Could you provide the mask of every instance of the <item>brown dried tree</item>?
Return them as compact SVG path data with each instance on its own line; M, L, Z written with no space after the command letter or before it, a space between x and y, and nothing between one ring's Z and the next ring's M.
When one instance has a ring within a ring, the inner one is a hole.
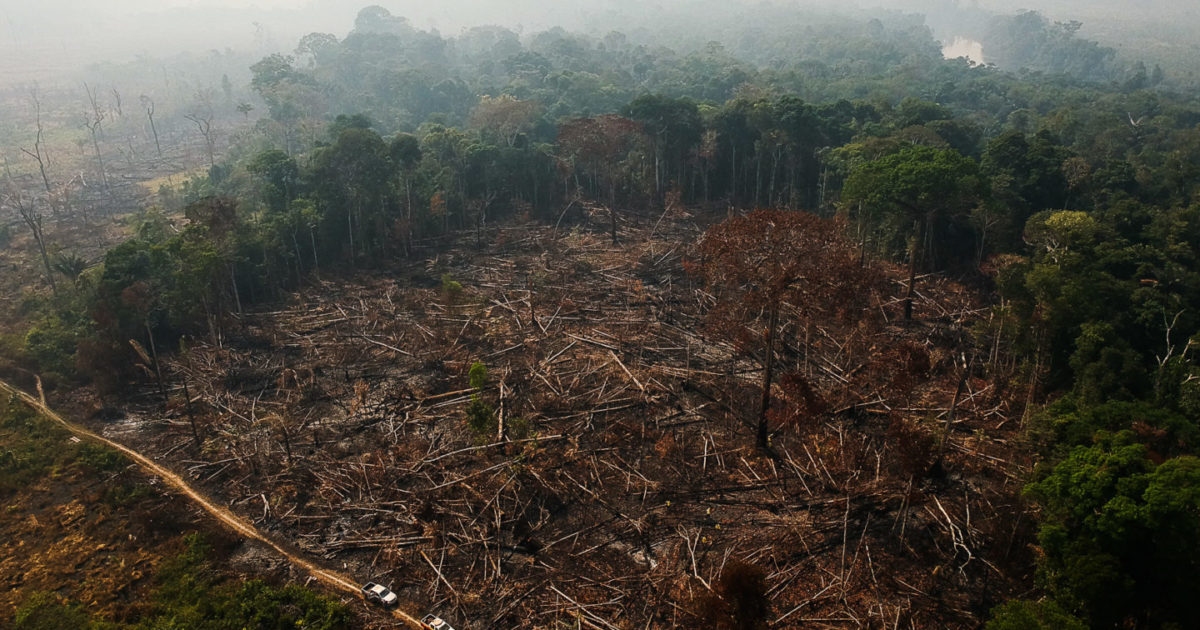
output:
M534 100L519 100L509 95L503 95L494 98L484 95L470 117L472 126L494 134L508 147L513 147L521 134L533 128L541 106Z
M33 102L35 111L36 133L32 151L25 147L21 147L21 151L37 161L40 173L47 194L53 201L53 193L47 172L50 160L45 148L44 139L44 130L41 112L40 97L36 85L31 91L31 98Z
M8 188L7 200L15 206L20 217L30 230L37 246L46 274L47 281L53 292L57 294L57 287L55 282L53 269L48 252L44 227L43 215L38 211L33 198L26 199L18 186L10 180Z
M589 118L580 118L565 122L559 127L558 144L562 152L561 158L593 180L596 185L608 192L611 236L613 244L617 244L616 190L623 173L627 168L626 159L633 150L646 140L641 125L635 121L615 115L605 115Z
M767 446L773 370L781 314L787 309L805 317L826 313L842 317L857 315L868 304L874 284L872 276L858 264L858 255L841 220L821 218L805 212L757 210L747 215L733 218L708 229L698 246L697 259L688 263L689 270L702 276L717 298L717 305L709 314L710 328L720 336L742 343L752 330L761 327L762 343L760 359L764 366L756 443L761 449Z

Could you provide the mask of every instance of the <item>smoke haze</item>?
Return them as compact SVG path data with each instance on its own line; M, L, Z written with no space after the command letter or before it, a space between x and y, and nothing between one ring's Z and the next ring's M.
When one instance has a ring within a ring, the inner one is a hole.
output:
M231 49L256 54L293 50L298 37L317 30L343 37L352 27L356 13L370 1L314 0L304 4L282 0L113 0L101 3L90 0L4 0L0 5L0 82L39 79L77 70L97 61L126 61L141 55L160 57L181 53ZM585 2L450 0L435 3L406 0L382 0L377 3L416 26L451 36L470 26L497 24L528 33L556 26L601 34L612 30L652 32L685 22L697 38L719 38L723 27L736 22L745 11L801 7L862 14L885 9L923 13L936 36L948 44L964 34L959 24L983 12L1012 13L1025 8L1041 11L1052 20L1083 20L1082 35L1116 48L1135 43L1141 48L1171 48L1182 54L1196 51L1193 34L1200 17L1200 8L1166 0L1146 0L1142 2L1034 0L1019 5L999 0L861 0L857 3L820 0L777 0L770 2L691 0L649 3L626 0L599 3Z

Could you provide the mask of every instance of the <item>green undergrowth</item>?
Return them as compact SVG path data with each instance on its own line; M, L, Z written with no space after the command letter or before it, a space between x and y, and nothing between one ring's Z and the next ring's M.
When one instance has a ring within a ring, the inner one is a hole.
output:
M25 598L12 619L14 630L335 630L350 627L350 611L338 602L297 585L274 586L259 580L244 581L228 576L216 567L221 555L200 534L191 534L182 539L182 551L161 562L142 601L133 601L122 621L93 618L84 605L52 592L36 592ZM130 464L124 456L104 446L73 440L69 431L35 412L13 396L0 397L0 498L10 498L46 479L67 482L87 476L108 479L97 499L110 507L133 505L151 492L145 484L114 474Z
M106 447L83 441L73 441L70 432L60 425L40 416L14 396L0 394L0 468L0 496L7 496L27 488L43 479L55 479L86 473L96 474L111 473L124 467L129 463L122 455Z
M14 630L231 630L338 630L350 627L351 615L344 605L298 585L274 586L259 580L241 581L222 574L212 563L213 549L199 534L185 536L183 551L161 563L153 579L153 589L144 606L133 608L141 612L135 619L116 622L92 618L81 604L64 599L54 593L40 592L29 596L17 610L14 620Z

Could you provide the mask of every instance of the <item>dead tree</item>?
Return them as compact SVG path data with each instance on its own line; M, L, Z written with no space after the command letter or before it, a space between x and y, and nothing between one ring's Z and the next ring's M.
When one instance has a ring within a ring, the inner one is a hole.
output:
M287 464L290 468L294 461L294 451L293 446L302 427L300 423L286 412L282 414L271 414L262 419L273 432L284 450Z
M940 469L950 433L952 431L957 409L964 390L968 382L976 355L972 354L969 358L963 356L963 369L950 406L947 412L942 434L938 448L934 467Z
M16 207L21 219L31 231L39 251L44 267L47 280L53 292L57 293L57 288L54 278L54 272L47 249L43 221L43 215L37 210L34 199L26 200L18 187L10 181L10 189L9 198Z
M141 103L146 112L155 143L157 154L161 159L162 155L160 142L154 118L155 110L155 102L148 96L143 94L140 98Z
M185 118L193 122L204 139L209 160L210 168L215 167L215 134L213 130L212 123L214 116L211 104L211 98L205 89L197 94L197 101L199 106L196 111L185 114Z
M146 282L139 281L123 290L121 297L122 302L139 314L149 347L149 354L137 340L131 338L128 343L144 362L145 369L156 378L159 393L164 405L168 402L160 359L158 354L153 331L150 322L150 317L157 299L154 292Z
M212 129L211 120L211 114L207 118L197 114L188 114L184 117L193 122L205 140L207 152L211 168L215 166L215 140Z
M113 95L114 99L113 105L114 105L116 113L119 118L123 118L123 112L122 97L117 89L113 88L111 91Z
M718 334L741 346L752 345L754 336L762 335L761 360L763 369L756 441L759 448L767 448L774 360L782 308L790 306L803 315L835 304L843 314L858 314L871 295L872 279L857 263L858 257L842 223L803 212L758 210L746 216L730 219L708 230L698 246L699 260L689 264L690 271L699 273L718 297L717 306L709 314L710 327ZM765 329L751 333L752 328L765 316Z
M155 376L158 389L161 398L164 405L168 404L168 398L166 393L164 381L154 341L153 334L147 319L144 323L150 345L151 350L148 354L137 340L131 339L129 341L130 345L143 361L143 364L149 372L151 365L153 368L152 375Z
M101 123L107 116L106 112L100 106L98 98L98 88L92 88L85 81L84 86L91 108L91 117L96 120L96 126L100 135L103 136L103 131Z
M96 92L85 83L84 86L92 106L92 112L84 112L84 123L90 133L101 177L102 184L106 192L110 190L110 187L99 142L103 134L102 124L105 118L105 114L98 104Z
M193 438L195 448L198 452L203 445L203 441L198 426L195 413L192 406L192 395L189 387L188 380L192 370L191 356L187 344L181 339L181 350L180 354L185 362L187 368L184 372L181 379L185 397L185 410L188 416Z
M52 195L52 191L46 168L49 166L49 157L44 148L43 143L43 138L44 130L41 116L39 95L36 87L30 90L35 109L36 131L35 140L32 151L24 147L20 150L37 161L39 169L47 195Z

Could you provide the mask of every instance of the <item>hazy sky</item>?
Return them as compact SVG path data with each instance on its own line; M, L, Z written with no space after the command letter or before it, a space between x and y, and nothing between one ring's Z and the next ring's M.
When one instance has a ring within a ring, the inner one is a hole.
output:
M330 32L340 37L347 33L357 12L372 0L0 0L0 80L41 76L58 71L76 69L101 58L126 59L143 52L159 56L179 52L231 48L260 52L291 50L300 35L313 31ZM677 7L692 0L475 0L375 0L397 15L406 15L420 28L436 27L444 34L456 34L464 25L501 24L533 30L560 24L567 28L580 28L588 16L650 12L663 7ZM819 4L827 6L879 6L932 11L959 3L1010 12L1022 7L1037 8L1059 19L1120 13L1131 20L1172 13L1194 23L1200 13L1196 0L985 0L772 0L773 4ZM735 0L751 6L763 0ZM629 30L653 25L629 24Z

